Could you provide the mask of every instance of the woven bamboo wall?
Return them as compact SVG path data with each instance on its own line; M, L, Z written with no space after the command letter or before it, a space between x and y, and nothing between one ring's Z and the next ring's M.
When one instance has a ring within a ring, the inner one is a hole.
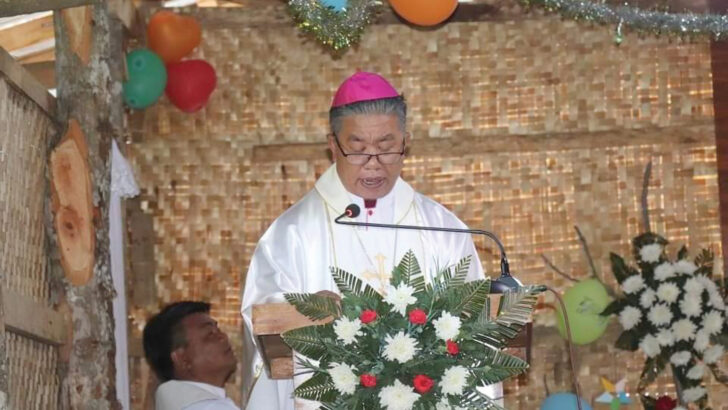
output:
M4 78L0 76L0 266L1 284L3 291L11 291L50 306L50 283L47 277L44 217L44 204L46 192L45 172L46 168L47 140L54 130L50 120L37 105L28 98L10 86ZM10 404L14 409L55 409L58 405L60 382L57 372L58 353L56 348L6 331L5 344L7 351Z
M654 229L676 242L695 247L712 245L720 251L709 43L686 44L669 40L628 36L620 47L613 45L611 30L588 27L550 17L507 22L448 24L435 31L414 30L402 24L370 27L360 46L335 60L313 43L303 41L280 8L244 10L207 10L194 12L203 23L204 43L197 53L218 68L218 89L203 112L192 115L181 113L165 101L147 109L143 126L135 131L128 151L143 191L139 211L153 220L155 269L154 297L130 307L131 333L138 336L147 316L165 303L189 297L213 302L214 314L240 349L240 294L249 258L261 233L277 215L301 197L329 164L321 148L294 144L323 142L326 131L327 106L338 83L358 68L382 73L405 93L410 105L410 123L415 141L403 175L419 190L449 206L471 226L495 230L507 245L513 271L528 283L546 283L564 290L569 283L546 269L538 254L545 253L574 276L586 276L586 265L572 227L578 223L602 272L608 277L607 252L629 253L629 241L639 230L639 197L643 166L651 159L654 165L649 199ZM527 378L509 383L508 408L533 409L546 396L541 379L545 375L552 391L568 389L565 354L552 328L537 326L533 372ZM629 371L632 387L643 359L639 354L614 353L614 330L597 343L578 350L584 394L588 399L600 394L598 374L614 378ZM132 364L134 390L148 392L148 371L137 357ZM482 242L481 256L489 273L497 269L492 246ZM728 392L715 388L714 403L728 402ZM137 409L150 399L141 393L134 398ZM129 300L149 289L135 289L131 282ZM228 387L233 399L240 397L236 386ZM547 308L538 323L550 321ZM389 47L394 39L402 48ZM668 386L664 379L656 390Z

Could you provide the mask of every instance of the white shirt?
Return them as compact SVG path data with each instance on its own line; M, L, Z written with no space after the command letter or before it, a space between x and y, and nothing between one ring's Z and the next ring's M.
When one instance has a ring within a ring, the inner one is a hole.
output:
M155 410L240 410L233 401L226 397L225 389L205 383L182 380L171 380L160 385L157 389L155 396L156 403Z
M314 293L323 290L339 292L328 268L335 266L354 274L379 290L387 284L392 269L408 251L413 250L427 281L439 269L453 265L466 256L472 257L468 280L483 278L483 271L470 235L456 233L380 228L362 228L336 224L332 221L352 202L360 206L361 212L358 221L378 222L422 226L462 228L466 227L454 214L438 203L414 191L411 186L400 178L396 182L392 192L377 201L377 210L370 216L360 200L345 190L333 164L317 181L314 189L274 221L261 238L253 256L246 280L241 310L244 321L244 358L243 379L243 404L249 396L248 410L294 410L293 390L302 380L270 380L264 371L259 373L262 362L252 335L252 308L254 304L280 302L286 292ZM251 394L249 389L254 381L256 385Z

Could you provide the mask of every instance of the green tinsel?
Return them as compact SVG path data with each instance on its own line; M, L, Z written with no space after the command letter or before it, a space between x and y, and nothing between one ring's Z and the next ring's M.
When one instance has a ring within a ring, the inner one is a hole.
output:
M718 40L728 38L728 16L715 14L675 13L645 10L628 6L611 6L601 2L585 0L520 0L524 4L530 6L539 6L550 12L556 12L567 18L603 24L619 24L637 31L656 35L667 34L699 36L697 35L709 35ZM617 43L621 42L621 31L615 39Z
M300 29L313 35L322 43L336 51L341 51L351 46L358 41L366 26L370 24L381 4L378 0L349 0L346 8L342 11L338 12L316 0L289 0L289 9Z

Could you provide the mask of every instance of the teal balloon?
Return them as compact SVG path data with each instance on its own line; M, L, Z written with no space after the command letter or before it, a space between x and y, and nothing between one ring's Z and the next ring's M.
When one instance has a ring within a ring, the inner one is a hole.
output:
M334 11L341 12L346 8L348 0L320 0L320 1L324 6L332 8Z
M541 403L540 410L578 410L576 395L572 393L560 392L562 393L555 393L549 396ZM591 406L582 398L580 401L582 406L582 410L592 410Z
M581 345L590 343L598 339L606 330L609 318L600 315L610 302L610 298L604 286L597 280L592 278L580 281L565 292L563 297L572 335L572 341L576 344ZM557 325L559 332L563 338L567 338L562 312L559 304L557 319Z
M126 58L128 77L127 81L123 85L123 90L124 100L127 105L136 109L143 109L155 103L164 92L167 82L167 72L163 61L153 52L147 49L137 49L128 54Z

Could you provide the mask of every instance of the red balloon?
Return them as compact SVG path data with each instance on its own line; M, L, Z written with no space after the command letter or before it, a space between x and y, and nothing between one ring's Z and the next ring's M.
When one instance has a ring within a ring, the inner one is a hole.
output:
M211 94L214 90L216 86L216 74L214 69L210 64L203 60L188 60L180 62L167 64L167 71L168 79L165 91L171 102L182 111L190 113L198 111L205 106Z

